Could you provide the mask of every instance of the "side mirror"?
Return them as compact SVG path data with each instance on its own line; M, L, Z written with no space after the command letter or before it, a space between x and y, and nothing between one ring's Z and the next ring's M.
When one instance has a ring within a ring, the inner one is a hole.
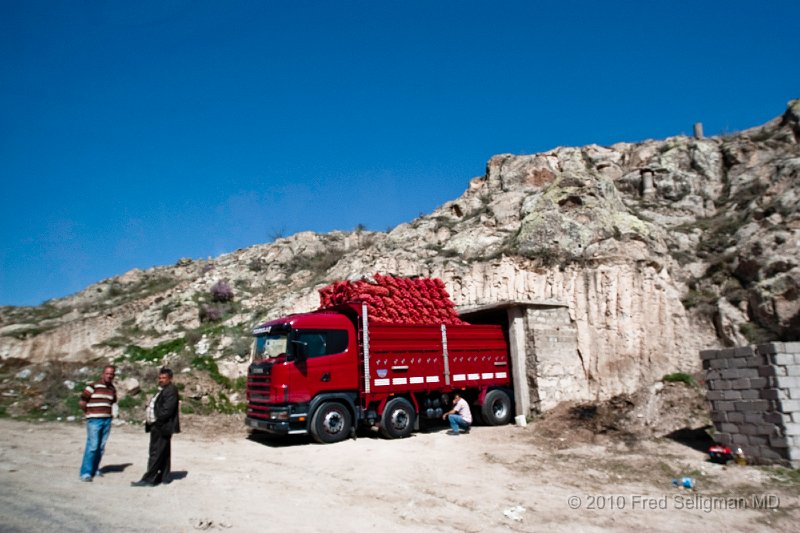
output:
M295 356L295 359L299 361L305 361L308 356L308 347L307 343L300 341L296 340L292 340L291 343L294 349L293 351Z

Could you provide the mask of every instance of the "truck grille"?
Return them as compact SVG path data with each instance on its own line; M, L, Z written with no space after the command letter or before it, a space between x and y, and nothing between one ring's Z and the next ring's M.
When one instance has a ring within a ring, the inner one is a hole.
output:
M270 400L271 372L271 365L260 366L255 364L249 368L247 383L248 416L254 416L260 418L266 418L267 405Z

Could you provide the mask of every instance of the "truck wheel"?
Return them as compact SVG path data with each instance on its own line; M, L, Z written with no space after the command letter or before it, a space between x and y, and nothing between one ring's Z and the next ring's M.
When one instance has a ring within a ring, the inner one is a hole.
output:
M350 413L346 407L340 403L330 402L321 405L315 412L312 418L310 428L311 433L316 441L323 444L339 442L345 439L350 435L352 422Z
M511 410L511 401L508 395L505 391L498 389L487 392L481 408L481 415L482 419L486 424L495 426L507 424L510 420L512 415Z
M410 436L414 429L415 421L415 414L413 406L405 399L397 397L391 400L387 403L381 418L380 430L382 435L386 438L404 438Z

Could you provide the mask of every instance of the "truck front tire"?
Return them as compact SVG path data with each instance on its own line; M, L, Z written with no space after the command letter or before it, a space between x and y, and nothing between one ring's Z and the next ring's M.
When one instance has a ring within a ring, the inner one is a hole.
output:
M328 402L322 404L315 412L312 418L310 426L310 431L315 440L320 443L325 444L339 442L349 437L351 432L352 424L352 418L348 409L342 404L335 402Z
M381 419L380 430L382 435L386 438L404 438L410 436L414 429L415 423L415 412L413 407L406 398L397 397L387 402Z

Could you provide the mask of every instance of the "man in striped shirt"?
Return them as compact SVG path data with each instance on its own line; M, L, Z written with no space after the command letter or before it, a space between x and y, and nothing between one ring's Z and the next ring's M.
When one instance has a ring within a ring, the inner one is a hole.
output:
M85 450L80 472L80 480L87 482L91 482L93 478L97 474L100 461L110 432L112 417L112 406L117 400L116 391L113 383L115 376L115 367L110 365L104 368L101 380L87 385L80 397L79 405L86 415L87 429L87 438Z

